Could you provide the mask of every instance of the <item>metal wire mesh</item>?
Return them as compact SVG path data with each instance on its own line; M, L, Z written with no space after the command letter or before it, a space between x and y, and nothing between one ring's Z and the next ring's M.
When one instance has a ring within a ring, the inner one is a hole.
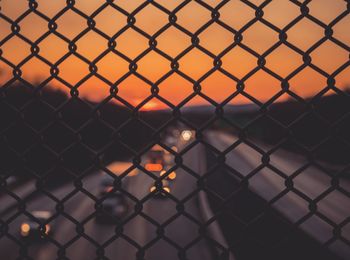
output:
M79 240L86 240L93 245L96 254L92 259L107 259L106 248L115 241L124 240L136 250L135 259L147 259L147 251L159 241L163 240L176 250L178 259L200 259L200 255L190 258L189 252L193 246L204 239L216 250L216 259L228 259L231 252L235 253L240 242L249 234L251 239L259 240L258 235L249 233L262 218L273 209L272 205L291 193L306 203L307 213L298 218L280 240L270 244L272 252L287 238L315 215L331 227L331 236L321 242L322 248L329 249L339 240L349 251L350 241L344 230L349 226L350 215L337 222L332 218L332 212L325 213L317 207L329 195L336 191L349 201L350 191L342 185L349 167L349 154L345 155L343 166L334 173L315 159L315 153L329 141L335 139L345 147L350 147L348 134L341 135L338 129L349 120L349 108L345 107L337 119L327 118L317 110L317 105L327 92L332 91L349 103L349 93L338 87L335 78L349 67L349 44L335 37L333 29L336 25L349 17L350 1L344 0L346 8L330 21L326 22L310 13L309 5L314 1L287 1L299 9L299 14L281 27L265 18L264 12L274 1L238 1L255 14L238 28L234 28L221 19L221 10L233 0L213 1L196 0L177 1L174 8L169 8L161 1L144 1L130 11L117 1L109 0L103 1L89 14L85 13L74 0L67 0L63 8L52 15L46 14L40 10L40 1L28 0L27 9L13 19L5 11L0 11L0 18L11 30L1 38L0 47L4 46L14 38L18 38L30 46L30 54L16 63L0 52L0 63L10 68L12 75L1 87L2 124L1 131L2 144L1 192L16 202L16 211L10 216L1 218L0 244L6 239L16 244L18 259L33 259L30 255L30 246L14 235L10 227L12 221L22 215L35 219L27 205L36 194L49 197L56 205L54 213L45 223L64 217L71 222L76 233L73 237L58 241L52 236L45 235L44 224L40 230L46 241L56 247L58 259L68 259L65 252ZM115 233L105 241L100 241L84 231L84 227L98 214L103 199L84 186L84 181L95 171L102 171L114 177L113 192L120 191L132 202L131 213L114 227ZM180 168L195 180L196 188L179 198L170 193L165 196L174 203L175 213L162 223L142 210L170 173ZM284 187L272 197L262 201L262 210L249 220L231 212L232 203L236 205L242 189L248 190L254 177L260 174L262 169L267 169L282 180ZM306 68L312 69L326 79L327 85L309 100L294 92L289 82ZM297 179L308 167L315 167L329 177L329 187L312 198L296 185ZM292 143L308 159L290 174L271 163L274 153L288 143ZM312 55L326 42L330 42L347 54L346 61L330 72L313 62ZM143 157L157 144L174 158L174 164L163 177L157 176L144 166ZM324 35L306 49L302 49L289 40L288 33L305 19L323 31ZM279 82L281 88L266 101L259 100L246 87L246 82L262 71ZM286 75L281 76L268 66L267 59L282 46L302 58L302 63ZM223 59L235 48L241 48L257 60L257 65L242 76L237 75L223 66ZM202 83L217 71L223 74L235 84L236 88L219 102L203 91ZM176 105L163 96L159 86L174 74L192 84L193 90ZM141 199L121 185L127 176L135 169L152 178L158 188ZM327 134L310 147L301 141L293 129L307 120L310 115L327 128ZM258 23L274 32L279 38L262 53L244 42L245 35ZM221 51L215 53L201 42L200 35L213 25L223 28L232 35L233 41ZM157 236L143 245L123 231L125 226L136 217L142 217L155 227ZM181 62L185 56L194 49L211 60L213 66L197 79L183 71ZM174 28L190 39L190 45L174 56L170 55L159 47L158 40L170 28ZM195 224L198 231L186 245L180 245L167 234L167 227L180 216ZM230 163L230 153L243 144L262 159L247 174L243 174ZM139 72L138 65L150 53L155 53L169 62L170 68L155 81ZM149 95L137 104L133 104L120 94L120 85L132 75L149 87ZM210 19L194 31L189 30L186 25L178 22L178 14L189 5L193 3L210 14ZM242 96L257 108L252 117L244 124L239 124L228 116L226 108L238 96ZM286 95L306 108L287 124L273 114L275 102ZM117 177L106 165L103 159L115 144L131 158L132 165ZM95 203L96 211L86 214L85 219L77 219L65 211L65 205L78 193L88 197ZM185 205L204 191L216 206L213 215L203 221L194 216ZM149 45L135 57L119 50L119 39L130 29L141 35ZM163 140L168 130L174 126L195 131L195 139L178 152ZM252 126L262 121L273 126L280 138L265 150L258 139L248 138ZM110 53L127 63L128 71L113 81L99 72L99 65ZM89 58L80 53L79 41L92 31L105 40L107 46L97 57ZM28 176L36 181L35 191L25 199L12 190L9 180L16 171L25 171ZM237 137L224 150L218 148L207 133L219 121L235 131ZM99 101L94 103L80 97L83 86L93 76L108 86L108 94ZM36 85L24 78L22 68L33 59L38 59L50 68L49 76ZM150 6L167 17L167 21L153 32L148 32L137 23L138 17ZM217 240L207 232L213 223L230 226L222 217L239 221L245 229L230 231L239 235L233 239L224 231L228 244ZM107 8L111 8L126 21L112 36L100 28L96 20ZM199 123L183 112L183 108L198 96L214 108L209 116ZM71 39L60 30L58 21L70 11L85 22L87 26ZM69 50L53 62L41 52L40 44L51 35L62 41ZM191 168L184 161L184 156L200 146L211 155L213 163L205 169ZM59 66L72 57L89 69L83 77L73 84L68 81ZM73 188L61 197L51 191L46 185L50 176L65 172ZM225 170L239 184L228 188L228 194L224 195L211 187L210 178L217 175L218 169ZM47 25L47 30L34 38L21 33L26 17L33 15ZM155 125L142 110L146 105L155 100L170 110ZM69 98L62 97L56 104L46 96L46 88L54 80L60 83L69 93ZM124 107L124 118L109 118L108 105L109 101L116 101ZM130 133L137 135L136 128L146 136L143 143L130 142ZM54 129L65 136L57 143L45 137ZM11 101L12 91L17 88L25 97L16 104ZM104 131L106 135L96 141L94 135ZM32 119L30 115L39 114L40 119ZM132 123L135 131L125 130ZM9 154L17 159L7 161ZM16 140L20 147L13 144L12 139ZM85 111L82 116L74 111ZM349 204L339 207L350 208Z

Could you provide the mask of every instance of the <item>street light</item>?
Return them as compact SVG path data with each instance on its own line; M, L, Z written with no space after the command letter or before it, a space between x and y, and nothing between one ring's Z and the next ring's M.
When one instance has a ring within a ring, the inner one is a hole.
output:
M188 130L183 130L185 131L182 131L181 135L183 140L185 141L189 141L192 137L193 133L192 135L192 131Z

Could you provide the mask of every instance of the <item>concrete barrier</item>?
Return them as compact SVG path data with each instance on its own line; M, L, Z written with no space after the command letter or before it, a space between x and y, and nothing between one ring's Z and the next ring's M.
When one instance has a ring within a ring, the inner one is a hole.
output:
M235 260L234 254L229 250L229 246L226 239L223 234L218 222L215 220L207 228L211 237L221 245L229 251L229 253L227 260ZM200 193L199 191L199 207L204 221L209 221L214 215L209 204L209 202L207 196L205 192L201 191ZM202 176L205 172L207 167L206 162L206 156L204 147L198 147L198 153L199 153L197 158L201 158L203 160L198 160L198 173Z

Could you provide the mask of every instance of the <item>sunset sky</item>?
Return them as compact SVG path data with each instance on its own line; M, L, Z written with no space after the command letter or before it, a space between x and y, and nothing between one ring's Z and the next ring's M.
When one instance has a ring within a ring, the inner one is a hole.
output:
M331 75L337 68L349 61L349 52L330 41L326 41L318 48L311 53L312 63ZM0 17L0 47L4 58L16 66L30 54L30 45L16 36L4 41L11 32L11 25ZM305 52L316 42L324 36L324 30L310 19L304 18L287 31L288 41ZM237 45L222 57L222 67L240 80L257 66L257 58ZM302 56L282 44L279 48L266 57L266 67L284 78L302 64ZM327 84L327 78L308 66L290 80L291 90L303 97L309 97L323 89ZM255 10L241 1L233 0L219 8L220 21L238 31L251 20L255 18ZM245 91L260 101L265 101L280 90L281 82L260 69L245 82ZM243 33L243 43L260 55L278 41L278 34L258 21ZM200 45L215 55L219 54L234 42L234 34L217 23L213 23L210 27L199 34ZM201 82L202 92L217 102L221 102L236 91L236 82L217 70ZM264 18L279 28L283 28L300 14L298 6L287 0L274 0L264 8ZM199 50L195 48L179 60L179 70L196 80L200 78L213 67L213 59ZM193 0L176 14L178 24L194 33L211 19L211 12L194 1ZM193 84L179 75L175 73L159 84L159 95L167 99L176 105L193 92ZM191 45L191 37L172 26L157 37L157 48L174 58L182 51ZM137 72L152 82L156 82L165 74L171 71L170 62L152 50L143 58L137 62L138 67ZM116 50L132 60L149 47L147 39L131 27L116 38ZM118 84L119 96L135 106L151 94L150 86L133 74ZM114 83L129 71L129 62L110 51L105 57L97 61L98 73L109 81ZM308 5L311 15L328 24L347 9L345 0L314 0ZM137 27L152 35L168 23L168 16L150 4L135 15ZM107 49L108 40L93 31L90 31L77 41L77 52L92 62ZM127 16L109 6L95 17L96 27L110 37L127 25ZM59 76L73 86L89 73L89 65L72 55L59 65ZM71 10L57 19L57 31L71 41L81 32L87 28L86 20ZM53 64L68 52L68 43L53 34L38 43L41 55ZM21 35L34 42L42 35L48 31L47 21L32 13L19 22ZM21 67L23 78L31 82L41 82L50 76L50 66L36 58L32 58ZM98 102L109 95L109 86L94 76L79 86L80 96ZM15 20L28 9L28 0L1 0L1 13ZM37 0L39 11L52 19L65 6L66 0ZM333 27L335 38L350 46L350 16L347 15ZM89 16L106 1L101 0L76 0L76 7ZM335 77L337 87L344 89L350 84L350 70L349 66ZM114 3L130 13L145 1L137 0L119 0ZM0 85L11 79L11 67L0 60ZM171 11L183 1L181 0L158 0L155 1ZM68 90L66 86L54 78L48 85ZM165 107L159 101L153 100L147 105L149 109ZM239 96L230 103L236 104L249 102L245 97ZM207 104L204 100L198 97L191 101L188 105ZM216 0L206 0L205 3L214 7L222 1ZM251 0L255 4L261 4L263 0Z

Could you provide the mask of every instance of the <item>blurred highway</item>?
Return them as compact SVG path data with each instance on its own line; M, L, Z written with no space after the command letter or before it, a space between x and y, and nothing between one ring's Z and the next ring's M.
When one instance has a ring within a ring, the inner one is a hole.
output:
M180 259L178 249L183 248L181 259L198 260L217 259L213 245L200 236L198 223L203 223L203 206L199 202L199 193L195 192L197 188L197 179L182 168L176 170L177 179L170 184L171 193L176 199L181 200L194 192L183 204L186 214L178 214L176 202L170 198L156 198L152 197L144 201L141 215L134 211L135 203L132 199L128 199L129 210L128 215L136 214L133 218L124 225L122 235L116 238L115 225L97 223L92 215L95 211L95 202L85 194L81 192L76 193L72 198L64 202L64 212L83 224L84 234L77 234L76 225L68 216L59 215L53 224L53 232L52 236L58 243L52 242L24 244L23 248L19 247L13 240L24 241L19 239L19 230L21 224L26 218L23 214L16 214L16 209L11 209L0 215L2 221L11 220L8 227L11 238L4 236L0 237L0 245L1 259L16 259L25 252L30 259L41 260L56 259L59 255L58 246L65 248L65 256L69 259L100 259L102 255L110 259L133 260L144 253L144 259L151 260L165 259L170 260ZM330 187L330 177L314 167L309 167L294 179L294 187L312 199L319 195ZM339 224L350 216L350 198L336 190L332 190L329 194L317 203L317 210L322 213L335 223ZM285 189L284 179L265 167L249 180L250 189L266 200L270 200ZM245 176L254 169L261 164L261 155L246 145L242 144L226 155L226 164L238 171ZM310 212L308 203L303 199L292 192L288 192L280 199L274 203L273 207L283 214L290 221L295 222ZM333 233L332 227L323 220L314 215L301 224L301 228L323 244L332 237ZM305 161L302 157L283 151L277 151L270 159L270 164L289 175L302 166ZM148 194L154 180L144 173L140 172L134 176L130 177L126 190L138 200L143 200ZM183 164L198 174L205 172L206 154L203 145L196 145L186 153L183 159ZM39 194L28 200L26 207L28 212L35 210L47 210L55 212L56 202L44 195ZM207 136L208 141L221 152L238 139L232 136L210 132ZM101 190L101 173L94 173L83 179L83 188L92 194L98 197ZM329 247L334 251L346 259L350 254L349 246L340 241L336 241ZM51 192L60 200L75 190L71 182ZM350 191L350 180L342 179L339 184L346 190ZM348 239L350 238L350 228L344 228L342 235ZM183 147L191 142L182 140L177 145ZM164 232L164 239L158 238L157 232ZM100 244L104 247L104 252L96 252ZM157 228L164 224L164 230ZM22 190L29 190L27 186Z
M321 200L317 202L317 211L334 223L338 225L349 220L350 214L350 198L343 193L336 189L331 189L331 178L319 169L314 166L310 166L303 170L298 176L293 179L294 187L313 200L329 189L329 193L321 197ZM249 189L263 198L267 201L271 200L280 193L286 190L285 181L277 173L265 167L249 179ZM262 164L262 155L247 145L242 143L226 155L226 159L225 163L245 176ZM292 191L290 191L271 205L293 223L310 213L309 203L304 199ZM301 156L282 150L278 150L270 156L270 165L278 169L289 176L303 166L308 161ZM313 214L300 225L301 229L323 244L333 237L333 227L321 218ZM209 143L221 152L237 141L236 137L222 133L212 132L207 135ZM350 259L350 247L341 240L337 240L329 246L331 250L340 256L346 259ZM339 180L339 186L350 194L350 180L343 178ZM342 229L342 236L348 240L350 239L350 225L349 223ZM269 150L267 146L263 144L257 144L264 152Z
M156 221L152 223L139 214L123 226L123 235L115 240L107 241L115 235L114 225L96 223L94 218L88 218L94 211L94 201L80 191L64 203L64 212L70 215L79 222L89 220L84 225L84 231L86 235L81 236L77 234L75 223L60 214L53 224L53 238L61 245L67 246L65 252L68 259L97 259L96 249L99 244L104 246L104 255L110 259L136 259L138 248L145 247L145 259L154 260L165 259L169 260L179 259L177 247L182 248L189 246L183 253L187 259L213 259L211 249L206 240L200 237L199 228L195 221L202 222L198 202L198 194L185 201L184 205L186 213L190 214L194 220L177 213L176 204L173 200L168 198L160 199L151 198L143 204L142 212ZM180 168L177 172L177 178L171 186L171 193L178 199L183 199L197 188L196 179ZM34 243L22 249L28 248L27 254L31 258L37 260L57 259L57 246L49 241L44 243ZM149 194L149 189L154 182L150 177L143 173L131 177L127 190L138 199L142 199ZM1 237L0 242L1 259L16 259L19 255L21 248L7 237ZM45 210L54 211L56 203L45 195L41 195L27 202L27 211L38 210ZM98 172L83 179L83 187L94 195L98 196L101 176ZM10 222L8 231L14 239L19 239L19 231L21 223L25 220L25 216L19 215ZM194 148L184 156L184 164L197 172L198 163L194 158L199 148ZM68 184L52 192L56 197L62 199L73 190L72 184ZM164 230L164 235L168 241L157 238L157 225L167 224ZM1 216L1 220L5 221L16 214L16 210L14 209ZM134 203L129 199L129 215L134 213ZM133 239L135 243L128 243L128 238Z

